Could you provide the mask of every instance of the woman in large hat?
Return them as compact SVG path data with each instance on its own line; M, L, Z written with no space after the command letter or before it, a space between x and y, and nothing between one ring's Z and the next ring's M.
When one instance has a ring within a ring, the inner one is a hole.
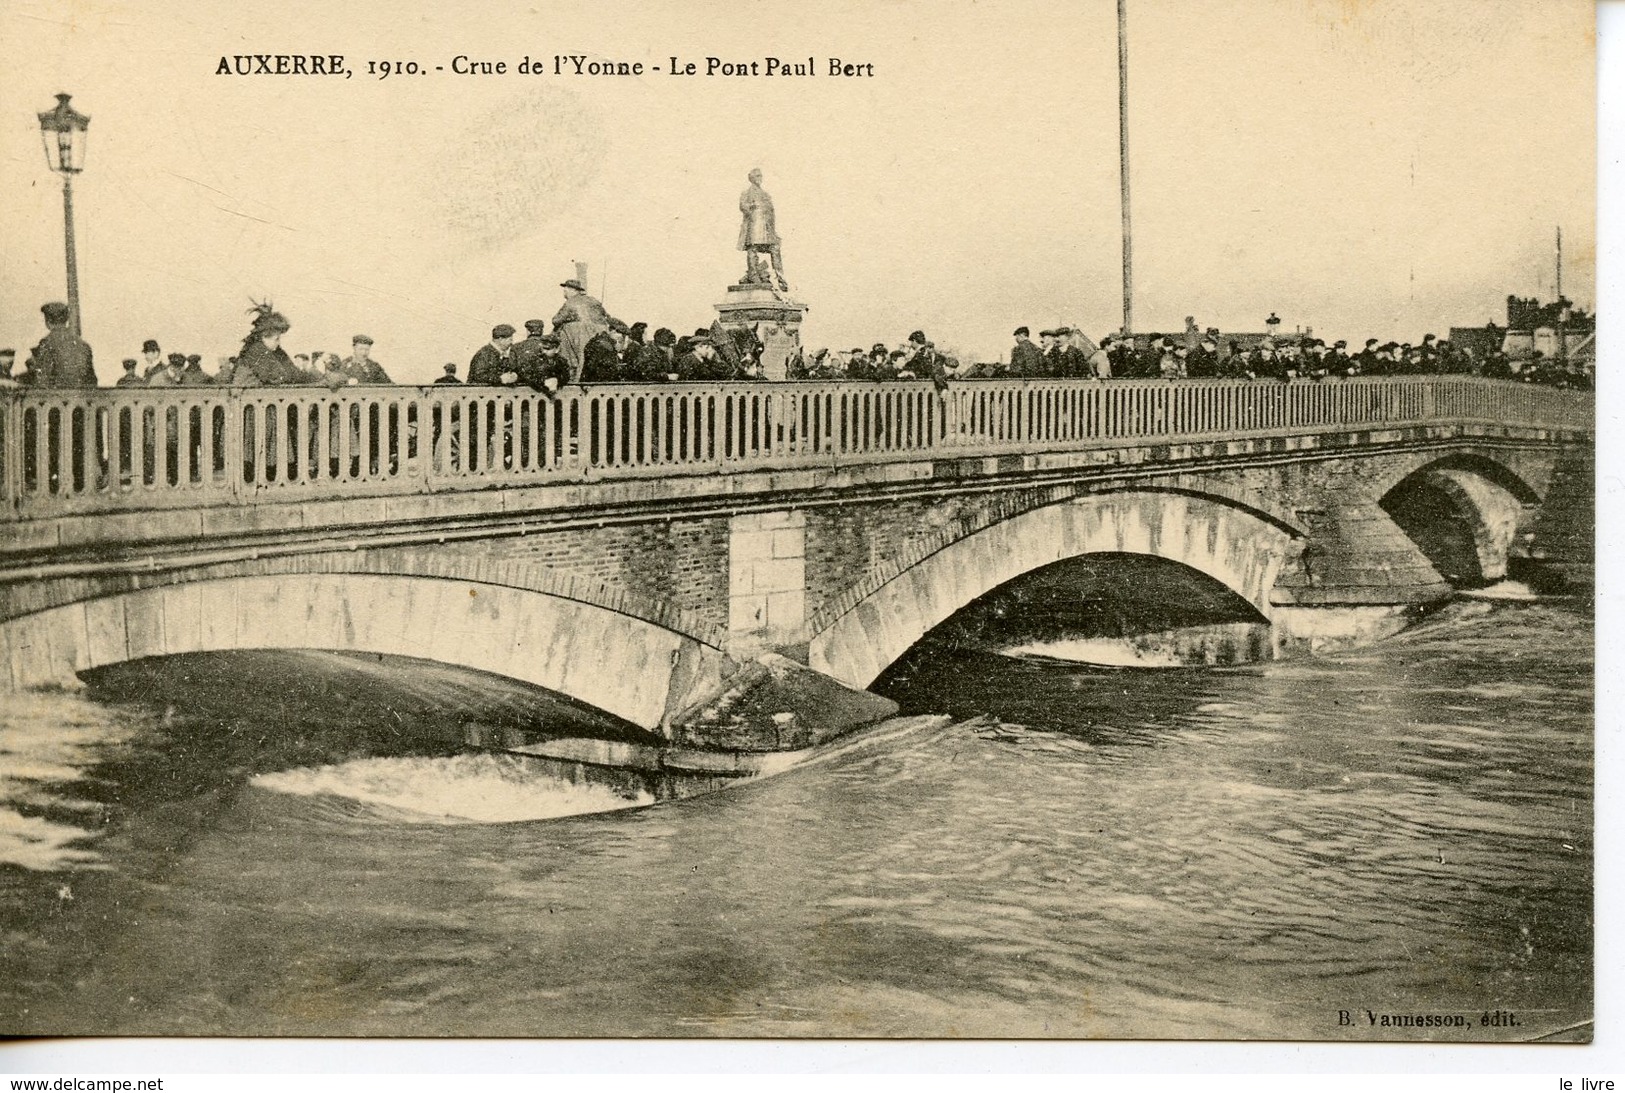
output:
M238 355L232 377L233 386L281 385L298 385L310 382L280 346L280 337L291 328L289 322L267 302L254 305L250 312L255 319Z

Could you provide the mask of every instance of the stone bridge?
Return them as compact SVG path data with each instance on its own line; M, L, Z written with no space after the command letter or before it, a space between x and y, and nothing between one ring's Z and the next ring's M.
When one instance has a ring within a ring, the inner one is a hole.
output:
M428 662L567 697L659 742L756 751L806 745L809 733L710 729L694 715L768 662L796 661L851 688L865 689L916 642L964 607L1026 575L1080 556L1154 556L1231 591L1268 627L1274 656L1310 652L1383 636L1460 585L1497 580L1516 564L1584 579L1591 565L1591 396L1460 376L1269 383L1238 381L967 381L940 393L927 384L803 383L576 387L555 395L482 388L196 389L0 392L0 686L72 686L87 672L145 658L249 650L305 650Z

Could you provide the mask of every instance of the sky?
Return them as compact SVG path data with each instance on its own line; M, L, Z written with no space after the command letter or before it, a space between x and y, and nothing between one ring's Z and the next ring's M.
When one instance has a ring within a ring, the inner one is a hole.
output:
M286 349L347 352L352 334L367 333L396 380L426 383L446 360L464 364L497 323L551 318L577 259L613 315L682 331L705 325L744 264L735 246L745 174L760 166L776 206L791 294L810 307L802 333L809 347L897 343L919 328L941 347L980 360L1007 354L1012 328L1074 324L1097 336L1122 322L1115 3L1110 0L847 0L552 3L178 3L171 0L9 0L0 10L0 46L14 59L0 113L0 344L26 348L42 334L38 305L65 296L60 179L48 171L35 117L64 90L91 120L86 171L74 181L83 324L105 383L148 336L213 365L240 345L251 301L268 299L291 320ZM1225 6L1191 0L1128 0L1135 327L1181 330L1186 315L1226 330L1260 330L1268 313L1325 337L1405 339L1503 318L1506 294L1552 295L1555 228L1565 231L1565 294L1590 307L1594 291L1596 149L1593 8L1582 0L1256 0ZM345 55L352 78L216 75L222 55L296 52ZM671 59L814 59L813 77L685 77L665 73ZM519 61L561 53L662 67L639 77L519 75ZM507 63L505 75L454 75L455 56ZM367 76L368 60L416 61L424 74ZM873 77L828 76L828 58L873 66Z

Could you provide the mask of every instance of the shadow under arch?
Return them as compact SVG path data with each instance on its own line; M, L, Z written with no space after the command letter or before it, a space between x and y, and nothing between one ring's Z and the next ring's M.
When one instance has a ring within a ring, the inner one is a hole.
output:
M1394 483L1379 499L1380 506L1445 579L1457 587L1473 587L1505 579L1514 543L1542 499L1522 477L1494 460L1470 454L1455 454L1424 464Z
M1084 495L1028 511L943 546L879 586L816 633L809 644L810 666L854 687L867 687L921 638L967 605L1024 574L1085 554L1141 554L1175 562L1210 577L1245 602L1264 621L1273 616L1270 594L1284 561L1296 550L1297 539L1279 524L1222 499L1178 492L1125 490Z

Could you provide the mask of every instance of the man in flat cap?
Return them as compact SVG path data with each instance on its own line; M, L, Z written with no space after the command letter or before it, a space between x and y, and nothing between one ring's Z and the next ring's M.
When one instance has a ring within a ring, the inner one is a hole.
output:
M662 327L655 331L649 343L636 348L626 370L628 379L634 382L651 383L666 382L675 372L675 362L673 350L676 339L674 334L670 329Z
M374 340L366 334L356 334L352 340L352 355L341 362L341 370L359 385L386 385L392 382L383 367L370 356Z
M31 370L34 375L33 386L47 388L77 388L97 386L90 345L69 329L70 309L66 303L51 302L41 308L48 334L33 348Z
M467 376L467 383L473 385L491 385L510 386L517 382L518 375L514 360L513 347L514 327L504 323L493 327L490 343L480 347L471 359Z
M442 375L433 380L433 385L461 385L462 381L457 376L456 371L457 367L454 362L447 362L444 366Z
M1022 377L1038 376L1041 372L1043 364L1043 354L1039 347L1031 341L1029 328L1021 325L1012 333L1016 341L1012 348L1009 369L1011 375Z
M541 353L532 363L520 365L519 382L539 391L551 394L570 381L570 371L568 363L562 355L559 338L552 333L540 338Z
M584 347L580 382L585 384L619 382L622 377L620 352L626 341L629 328L620 319L610 318L606 328L593 336Z
M560 284L565 301L553 318L554 332L559 338L561 351L570 366L572 383L579 382L585 361L585 346L598 334L608 329L609 316L601 302L589 295L581 282L573 278Z
M540 319L533 319L524 321L525 337L514 344L513 351L517 370L521 376L521 383L528 368L538 362L543 354L542 340L546 333L546 322Z
M1068 326L1062 342L1063 375L1070 378L1088 378L1094 374L1092 360L1098 349L1081 329Z
M182 387L186 368L186 356L180 353L170 353L163 367L147 378L146 385L153 388Z
M138 361L134 358L127 358L122 361L123 375L115 382L114 387L143 387L147 385L147 381L138 372Z

